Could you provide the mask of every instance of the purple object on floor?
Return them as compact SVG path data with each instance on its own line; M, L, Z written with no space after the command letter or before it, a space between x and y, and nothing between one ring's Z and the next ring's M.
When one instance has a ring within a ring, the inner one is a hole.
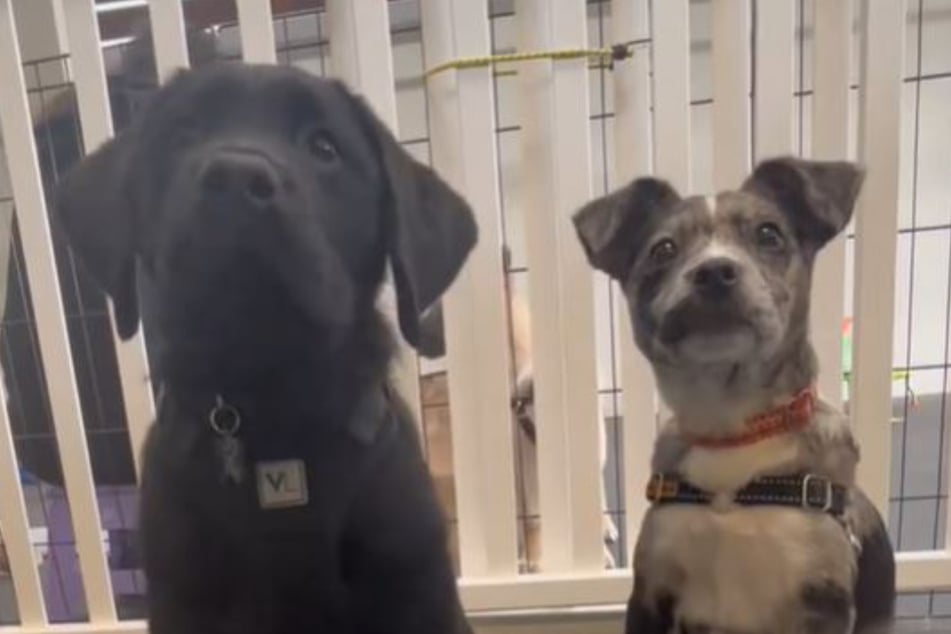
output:
M48 523L49 552L39 568L50 622L72 622L85 620L88 614L83 590L68 504L64 489L44 485L40 496ZM136 486L103 486L96 489L103 529L108 532L107 553L114 595L118 605L123 599L139 604L144 592L144 580L140 567L137 544L137 531L139 494ZM123 615L120 609L120 616L142 616L138 615Z

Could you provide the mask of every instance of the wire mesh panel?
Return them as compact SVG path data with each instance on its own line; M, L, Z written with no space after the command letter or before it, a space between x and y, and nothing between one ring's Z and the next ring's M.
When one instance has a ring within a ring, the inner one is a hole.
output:
M931 0L908 0L903 72L896 277L893 348L892 412L890 490L890 530L894 541L901 550L912 551L948 548L948 458L949 452L947 396L948 389L949 265L951 194L946 174L951 156L947 145L951 138L947 115L951 97L951 59L948 55L948 37L951 32L951 3ZM951 616L951 595L924 593L903 598L899 608L906 616Z
M25 91L26 87L17 44L18 39L11 3L0 3L0 39L6 48L0 55L5 64L0 69L4 84L12 88L13 97L0 101L0 116L8 157L8 168L15 199L22 212L18 218L23 237L26 269L34 288L33 299L42 360L49 393L55 431L60 445L70 449L60 454L65 486L73 503L73 524L88 609L91 617L102 622L115 621L116 613L100 529L100 520L93 482L90 461L83 432L81 406L73 377L73 366L55 262L51 247L51 238L30 115Z
M7 605L7 610L0 610L0 614L10 613L10 621L17 620L24 626L39 627L47 624L47 615L39 576L31 542L27 511L9 420L5 408L0 408L0 489L6 492L0 504L0 555L0 586L6 586L5 591L0 590L0 606ZM9 624L0 616L0 625Z

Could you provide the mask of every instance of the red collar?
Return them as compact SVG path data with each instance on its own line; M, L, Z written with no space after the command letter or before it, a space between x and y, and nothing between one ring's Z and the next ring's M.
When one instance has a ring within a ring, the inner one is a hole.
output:
M729 436L705 436L684 434L685 439L692 445L709 449L733 448L753 444L761 440L788 432L800 430L808 426L812 419L815 407L815 388L811 386L802 390L786 403L756 415L747 420L743 430L737 434Z

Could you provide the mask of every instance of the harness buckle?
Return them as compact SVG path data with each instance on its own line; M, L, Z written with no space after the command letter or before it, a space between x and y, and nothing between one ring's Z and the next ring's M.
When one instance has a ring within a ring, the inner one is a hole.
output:
M832 509L834 502L834 498L832 481L828 478L812 474L808 474L803 477L801 493L801 504L803 508L818 510L824 512L828 512ZM816 502L811 499L811 495L817 492L813 485L817 485L820 487L818 491L822 495L822 499Z

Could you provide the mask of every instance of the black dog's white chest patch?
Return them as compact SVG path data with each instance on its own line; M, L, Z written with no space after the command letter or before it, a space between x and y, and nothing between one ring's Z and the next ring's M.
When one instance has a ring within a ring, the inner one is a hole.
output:
M308 502L307 476L305 463L301 460L292 459L279 461L261 462L256 464L257 487L259 506L266 510L306 506Z

